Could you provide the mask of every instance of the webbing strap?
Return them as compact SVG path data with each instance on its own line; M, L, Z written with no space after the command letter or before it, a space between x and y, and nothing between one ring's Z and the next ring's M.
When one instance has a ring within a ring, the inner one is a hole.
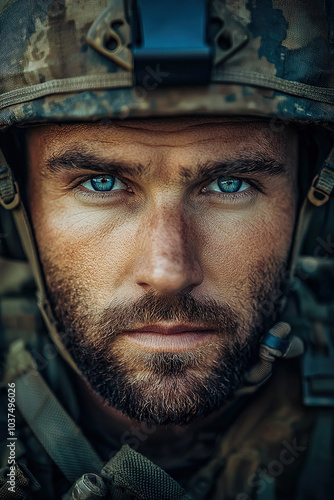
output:
M303 203L298 219L294 245L292 250L290 268L292 276L293 274L295 265L305 239L306 234L315 208L324 205L334 193L334 146L330 152L318 174L313 181L312 185Z
M3 207L7 209L11 209L15 207L19 202L19 196L17 192L17 186L14 182L11 170L8 165L2 152L0 148L0 203Z
M311 203L307 197L306 197L303 203L299 216L294 242L292 250L290 268L291 272L291 276L293 276L296 263L297 259L300 254L302 246L304 242L307 231L312 217L315 206Z
M23 206L21 202L16 208L12 210L12 214L15 222L16 227L20 235L23 248L32 269L37 287L41 294L46 295L43 278L40 270L40 266L38 257L35 249L35 245L34 240L28 219L27 215Z
M330 196L334 195L334 147L330 153L319 173L315 178L310 189L308 193L308 198L311 203L316 206L320 206L327 202Z
M67 362L80 376L80 372L71 356L64 346L58 334L55 321L48 301L39 259L34 238L26 212L20 196L17 184L14 182L11 170L0 148L0 203L6 210L11 210L17 230L19 234L22 243L23 249L31 267L37 287L37 303L52 338L62 356Z
M28 218L22 202L12 211L12 212L17 229L20 236L25 253L31 266L37 287L37 303L52 338L62 356L77 373L81 375L71 356L62 343L58 334L55 321L47 298L45 287L35 243Z
M319 177L315 183L315 187L321 191L329 195L333 194L334 188L334 165L326 164L323 169L320 176Z
M111 490L111 498L114 500L120 500L134 498L137 500L191 500L192 497L168 474L162 469L141 454L135 451L128 445L124 445L121 449L105 466L101 472L101 476L109 486Z
M103 463L81 431L64 409L50 389L38 371L35 362L30 353L26 350L22 341L17 341L10 346L8 362L8 366L13 366L17 371L15 379L16 389L16 403L20 412L37 438L48 454L70 482L73 482L86 472L100 472L103 467Z

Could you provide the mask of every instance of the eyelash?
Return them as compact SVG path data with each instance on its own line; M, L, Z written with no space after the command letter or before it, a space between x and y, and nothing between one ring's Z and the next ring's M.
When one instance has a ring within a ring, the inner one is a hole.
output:
M202 187L200 188L200 192L206 196L219 197L220 200L223 199L230 203L237 202L243 199L245 200L256 196L260 193L265 194L264 188L260 182L252 179L241 177L236 177L232 176L230 177L226 177L226 179L231 180L237 180L249 184L248 188L239 192L232 193L228 193L213 191L206 190L209 185L213 182L224 176L219 176L205 181L204 186L201 182Z
M130 193L134 193L128 181L119 177L114 176L111 174L106 174L100 173L102 174L88 175L86 176L76 180L69 187L69 189L74 189L78 188L84 184L85 182L93 180L94 178L106 176L114 177L118 180L120 181L127 186L127 189L122 190L106 191L105 192L101 191L84 191L80 190L81 194L85 194L89 195L91 194L95 196L97 195L101 196L110 195L110 193L117 191L126 191Z

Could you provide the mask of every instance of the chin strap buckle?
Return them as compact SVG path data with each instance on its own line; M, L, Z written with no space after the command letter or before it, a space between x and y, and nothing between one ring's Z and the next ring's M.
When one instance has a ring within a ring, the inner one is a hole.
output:
M0 151L0 205L7 210L11 210L17 207L20 202L20 198L18 186L16 182L14 181L12 172L1 150Z
M19 205L20 201L20 197L18 189L18 186L16 182L13 182L13 196L11 201L10 202L6 202L3 198L4 197L0 196L0 202L1 206L7 210L11 210L15 208Z
M318 207L323 205L329 200L330 196L334 196L334 147L330 153L318 175L314 179L311 186L307 196L310 202L314 205Z

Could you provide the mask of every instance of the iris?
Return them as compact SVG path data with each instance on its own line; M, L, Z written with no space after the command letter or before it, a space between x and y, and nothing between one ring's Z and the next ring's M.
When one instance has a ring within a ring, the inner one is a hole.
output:
M239 191L242 185L242 180L238 179L231 179L219 178L218 181L218 185L221 191L225 193L234 193Z
M95 191L110 191L113 187L115 183L115 177L111 176L99 176L91 179L91 184Z

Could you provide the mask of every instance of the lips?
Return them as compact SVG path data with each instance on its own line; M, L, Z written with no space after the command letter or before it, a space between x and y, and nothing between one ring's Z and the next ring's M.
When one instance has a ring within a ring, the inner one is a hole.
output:
M151 350L169 352L176 352L185 350L189 350L211 341L217 336L217 332L212 328L200 326L183 324L177 325L171 325L154 324L141 327L137 329L123 331L123 334L128 340L144 348Z

